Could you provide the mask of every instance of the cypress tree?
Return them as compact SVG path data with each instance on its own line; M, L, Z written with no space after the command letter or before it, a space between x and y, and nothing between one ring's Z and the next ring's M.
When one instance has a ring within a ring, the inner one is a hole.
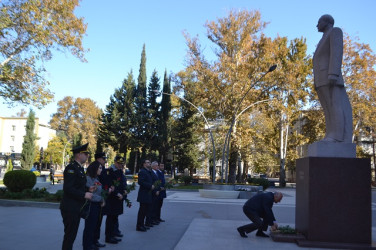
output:
M29 170L32 168L35 156L35 141L37 138L36 134L34 133L35 125L35 112L31 109L26 123L26 134L24 137L24 141L22 145L21 161L21 165L22 169Z
M163 84L163 88L162 92L166 94L163 94L162 97L160 114L159 131L159 135L160 141L159 145L160 159L161 162L166 162L166 158L170 147L169 146L169 141L168 137L170 133L170 128L169 123L171 108L171 96L167 94L171 94L171 89L170 85L171 79L168 79L167 75L167 71L165 69Z
M158 126L160 122L159 115L159 110L160 106L156 99L161 95L153 90L160 91L160 80L156 70L154 70L151 77L150 82L148 89L148 113L149 115L147 125L147 141L148 145L146 145L155 158L159 145L159 135Z
M141 59L138 79L138 83L136 92L135 101L135 110L137 115L135 121L136 121L135 138L139 148L140 146L142 150L142 154L141 159L144 159L146 156L146 148L145 146L147 141L146 134L146 123L147 125L149 115L146 113L148 112L147 105L147 90L146 86L147 82L146 69L146 56L145 45L144 43L143 48L141 55Z
M134 145L132 131L134 131L133 124L135 124L134 117L134 94L135 84L132 71L131 71L123 82L122 86L114 91L116 92L110 97L110 101L101 117L102 122L99 129L99 140L113 147L115 151L118 151L126 155L128 147Z
M198 146L200 139L197 132L199 124L198 119L195 115L197 112L191 105L186 102L182 101L181 104L181 115L178 120L175 127L173 132L174 136L175 153L177 157L174 161L174 165L178 167L179 171L183 171L187 167L190 171L191 176L194 169L200 167L199 160L199 151ZM185 99L190 101L191 99L185 92Z

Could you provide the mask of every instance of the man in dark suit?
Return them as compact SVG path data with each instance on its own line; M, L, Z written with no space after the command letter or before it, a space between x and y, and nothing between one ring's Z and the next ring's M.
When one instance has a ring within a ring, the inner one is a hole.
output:
M150 160L144 160L143 165L138 174L138 180L139 188L138 193L137 200L140 204L137 220L136 230L139 231L145 232L147 229L144 224L146 215L149 210L152 203L152 191L154 188L152 176L150 169L151 165Z
M278 227L272 209L273 203L277 203L281 201L283 197L282 193L278 192L273 193L271 192L267 192L265 193L257 194L247 201L243 207L243 212L253 223L236 228L241 237L247 237L246 233L249 233L257 229L256 236L263 237L270 237L262 231L267 231L268 224L270 225L272 230L276 230Z
M86 189L86 177L82 165L87 161L89 153L88 150L88 143L86 144L72 149L74 156L74 161L65 167L64 174L63 197L60 206L61 213L64 225L64 237L62 247L63 250L72 250L73 244L76 237L80 221L80 210L86 200L90 200L92 197L92 193L95 189L95 186L89 188L89 190Z
M161 163L159 164L159 168L157 172L159 179L161 182L161 187L160 185L161 190L160 190L158 198L157 207L156 220L160 222L165 222L165 220L161 219L161 209L163 205L163 199L166 198L165 182L164 169L164 165L165 164Z
M145 226L152 227L159 224L159 222L157 219L157 215L159 200L158 202L159 198L161 187L160 189L160 184L156 185L157 182L161 183L160 182L157 171L158 171L158 167L159 165L157 161L153 161L151 165L151 173L153 184L155 187L152 191L152 203L147 214L146 218L146 222Z
M106 223L106 227L105 231L106 239L106 243L117 244L121 239L116 237L120 237L124 236L120 234L117 227L118 223L118 216L123 214L123 206L126 193L124 182L123 173L123 167L125 163L125 159L120 156L116 156L113 165L109 169L109 174L108 178L112 186L114 186L114 191L108 195L106 206L106 216L107 214Z
M321 141L328 142L339 142L352 143L352 138L353 127L352 120L352 110L350 102L344 86L344 82L341 69L343 53L343 37L342 30L337 27L333 27L334 23L333 17L329 15L322 15L318 21L317 28L319 32L323 32L323 35L317 46L316 50L313 57L313 62L314 84L319 99L325 115L326 131L325 138Z

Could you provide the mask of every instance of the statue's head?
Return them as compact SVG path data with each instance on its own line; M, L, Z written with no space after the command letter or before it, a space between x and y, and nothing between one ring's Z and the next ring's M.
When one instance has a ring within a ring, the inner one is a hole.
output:
M316 27L317 27L319 32L324 32L327 28L328 27L333 27L334 23L334 19L331 15L327 14L326 14L322 16L321 16Z

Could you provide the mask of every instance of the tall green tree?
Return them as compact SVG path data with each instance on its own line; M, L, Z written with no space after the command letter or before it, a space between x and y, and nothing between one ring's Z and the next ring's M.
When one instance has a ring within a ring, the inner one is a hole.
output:
M22 145L21 161L21 165L22 169L28 170L32 168L34 162L35 154L35 142L37 138L37 137L34 131L35 129L35 112L32 110L30 110L26 124L26 134L24 137L24 141Z
M137 115L135 120L136 122L135 136L138 146L137 148L141 148L142 158L146 158L147 148L146 150L147 139L145 135L147 130L146 125L147 124L149 115L148 114L147 91L147 84L146 61L146 54L145 45L144 43L141 55L141 59L138 78L137 82L137 86L135 100L135 110Z
M164 163L167 161L167 157L170 147L169 142L169 138L171 131L171 124L170 120L171 116L170 114L171 110L171 96L168 94L171 94L171 80L172 79L167 76L167 71L165 71L164 76L162 93L166 93L162 95L160 114L160 120L158 129L159 131L159 136L160 140L159 147L160 161Z
M199 120L203 118L197 116L197 111L187 102L180 100L180 114L175 125L172 130L173 138L174 156L175 154L173 165L177 167L180 172L184 171L185 168L188 168L190 172L190 175L192 175L194 170L200 167L200 152L198 147L200 140L200 135L196 132L201 125L203 127ZM191 101L189 94L185 94L184 97L187 100Z
M135 118L134 99L135 93L135 82L132 71L131 71L123 82L121 87L116 89L114 94L110 98L110 103L106 107L101 119L102 119L99 129L99 134L100 140L106 144L112 146L116 152L117 151L126 155L128 148L136 147L133 133L135 130L134 122Z
M160 137L158 128L160 123L160 105L157 101L157 98L162 94L158 93L160 90L160 80L158 74L155 69L152 74L148 88L148 121L146 126L147 130L147 148L154 157L154 159L159 148L160 141Z
M82 38L86 31L86 25L83 18L76 17L74 12L80 1L78 0L68 0L64 1L56 0L6 0L0 2L0 95L10 106L15 102L34 105L40 109L53 99L53 94L48 88L49 82L45 79L43 62L52 59L52 51L68 51L81 60L85 61L84 55L85 51L82 45Z

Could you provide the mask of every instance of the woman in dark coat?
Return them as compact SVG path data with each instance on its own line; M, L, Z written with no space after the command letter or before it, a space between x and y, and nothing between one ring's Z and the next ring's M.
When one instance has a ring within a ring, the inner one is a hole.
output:
M91 200L89 216L85 220L85 226L83 234L83 250L92 250L97 249L95 245L94 233L100 213L101 207L105 206L104 201L102 194L102 185L99 181L97 177L101 174L102 170L102 166L99 164L90 164L87 170L86 177L87 181L86 182L86 187L97 186L94 192Z

